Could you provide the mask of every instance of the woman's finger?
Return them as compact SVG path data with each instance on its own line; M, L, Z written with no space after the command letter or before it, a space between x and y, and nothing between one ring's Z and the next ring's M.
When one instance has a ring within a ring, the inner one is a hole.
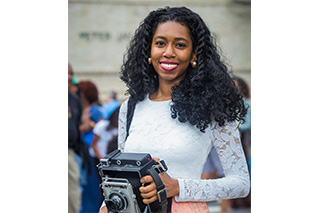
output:
M154 182L154 181L151 175L147 175L143 177L140 179L141 184L142 183L149 183Z
M142 198L149 199L155 196L157 196L157 190L155 189L146 193L142 193L140 194Z
M158 200L158 197L156 196L154 196L148 199L144 199L142 200L144 204L149 204Z
M156 190L156 186L155 182L150 183L149 185L145 186L141 186L139 189L140 192L143 193L147 193L154 190L155 188Z
M158 163L160 160L159 158L152 157L152 159Z

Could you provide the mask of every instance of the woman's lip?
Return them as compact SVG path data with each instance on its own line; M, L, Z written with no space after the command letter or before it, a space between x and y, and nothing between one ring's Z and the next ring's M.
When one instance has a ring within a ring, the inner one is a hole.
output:
M168 72L169 72L177 68L178 67L178 63L177 62L167 61L161 61L159 62L162 69Z
M176 63L160 63L160 67L164 70L168 72L173 70L177 68L178 66L178 64Z

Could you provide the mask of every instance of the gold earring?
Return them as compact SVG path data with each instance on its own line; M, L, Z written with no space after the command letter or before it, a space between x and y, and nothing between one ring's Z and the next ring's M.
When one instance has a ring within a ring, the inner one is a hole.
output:
M148 63L151 64L151 58L148 58Z

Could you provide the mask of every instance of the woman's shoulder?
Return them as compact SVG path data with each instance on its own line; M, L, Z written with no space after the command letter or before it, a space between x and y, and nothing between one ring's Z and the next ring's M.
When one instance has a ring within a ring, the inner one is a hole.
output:
M127 111L130 99L131 98L127 98L124 102L123 101L120 107L120 113L123 112L125 112L126 114ZM147 103L148 98L148 94L147 94L143 97L145 98L141 101L138 101L138 103L134 103L134 105L138 105L142 103ZM131 106L133 103L134 102L130 102Z

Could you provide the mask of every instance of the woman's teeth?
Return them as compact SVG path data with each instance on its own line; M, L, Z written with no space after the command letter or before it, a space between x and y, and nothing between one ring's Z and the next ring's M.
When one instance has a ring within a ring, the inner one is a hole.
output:
M166 64L162 63L161 65L166 68L170 68L169 69L177 66L177 64Z

